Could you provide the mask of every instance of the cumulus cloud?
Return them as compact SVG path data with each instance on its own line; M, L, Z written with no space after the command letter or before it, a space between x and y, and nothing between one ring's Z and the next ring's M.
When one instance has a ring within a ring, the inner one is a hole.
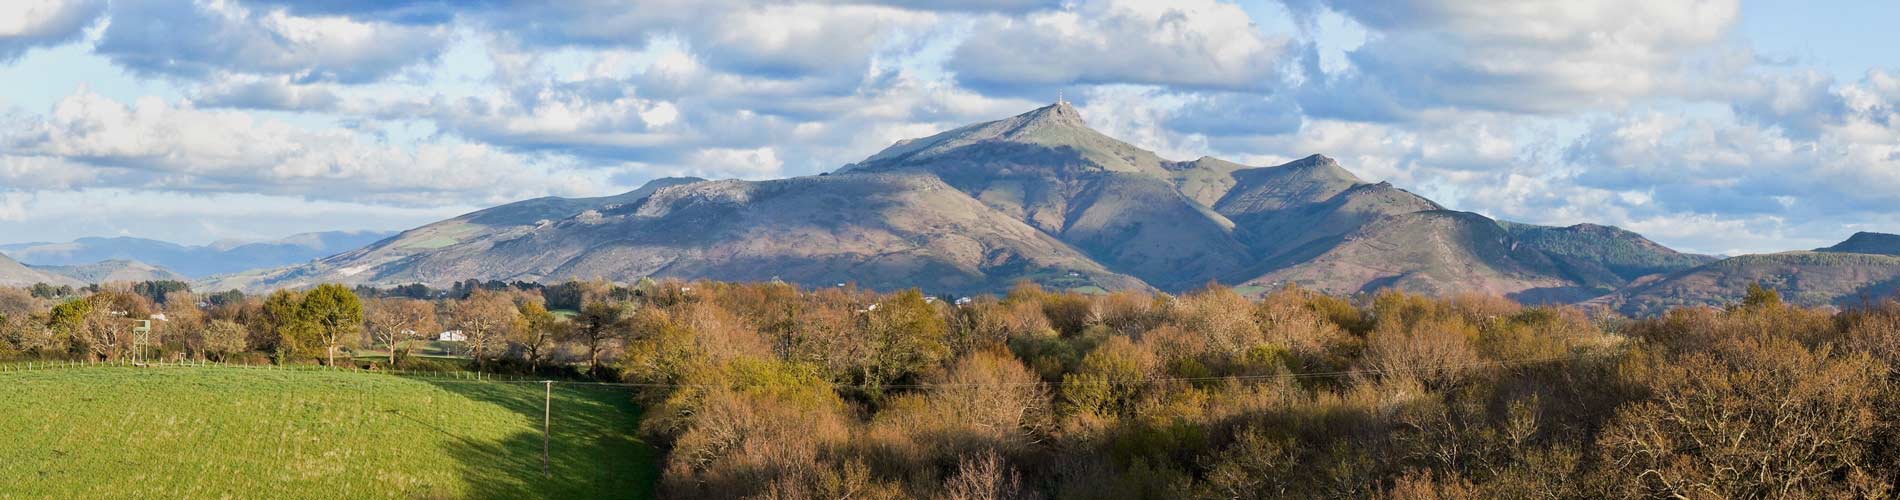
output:
M83 32L84 28L94 22L105 9L104 0L16 0L7 2L0 2L0 63L5 63L19 57L31 48L55 45L77 39Z
M1559 0L1509 1L1408 0L1394 1L1342 0L1291 1L1292 9L1310 17L1321 8L1339 12L1373 32L1365 44L1346 53L1351 67L1339 73L1325 73L1309 60L1304 96L1309 111L1354 119L1398 119L1409 110L1447 107L1511 112L1548 113L1619 107L1633 100L1665 93L1690 93L1699 80L1733 69L1720 45L1740 17L1738 0L1697 0L1677 2L1630 0L1575 2Z
M752 149L711 148L699 150L692 154L687 162L691 172L702 177L757 179L767 179L781 176L782 161L777 158L776 151L771 147Z
M1177 160L1213 155L1260 166L1325 153L1368 180L1387 180L1455 207L1533 223L1600 222L1621 225L1697 250L1773 249L1833 238L1846 223L1894 231L1900 188L1900 78L1878 69L1860 77L1769 64L1736 34L1736 0L1638 1L1283 0L1288 20L1277 6L1210 0L749 1L745 0L583 0L530 5L510 0L447 1L156 0L141 2L31 0L0 3L0 64L45 64L27 50L81 41L99 66L113 63L131 75L96 92L55 89L42 97L6 96L13 112L0 116L0 191L0 213L36 223L49 208L94 196L147 201L168 196L271 208L238 223L252 231L298 202L349 205L348 213L418 214L435 203L467 208L527 197L606 194L660 175L760 178L825 172L905 139L1031 110L1066 90L1096 129ZM206 216L179 214L148 220L172 228ZM192 227L181 233L220 234L234 230ZM94 233L124 229L103 223L85 226Z
M366 82L391 76L402 69L438 57L451 39L446 27L403 25L375 21L367 22L339 16L308 17L291 14L283 9L258 10L222 1L156 0L139 2L114 2L109 12L112 19L94 50L124 67L143 74L200 78L224 71L288 76L300 82L323 81Z
M1240 6L1207 0L1160 2L1104 0L1088 2L1070 9L1034 13L1022 18L989 17L957 50L948 65L965 85L993 89L1122 83L1168 85L1181 87L1261 92L1272 87L1290 41L1262 33Z
M61 101L48 116L12 125L0 133L6 165L33 165L31 157L55 157L90 166L95 177L86 186L206 192L257 192L345 200L374 200L406 204L503 201L547 194L601 194L600 180L608 175L554 161L502 151L488 145L450 142L424 142L408 148L367 141L344 129L309 130L289 123L240 112L198 109L185 102L176 104L149 97L130 105L84 90Z
M341 99L328 84L301 84L291 81L288 76L262 77L247 75L225 75L222 79L200 87L194 95L194 102L202 106L297 111L327 111L337 107Z
M86 184L97 179L97 174L95 170L59 157L39 156L19 156L0 154L0 186L17 190L67 189Z

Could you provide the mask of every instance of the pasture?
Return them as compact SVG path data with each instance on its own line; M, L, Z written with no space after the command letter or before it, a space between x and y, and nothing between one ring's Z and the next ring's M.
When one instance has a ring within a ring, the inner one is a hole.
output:
M226 367L87 367L0 372L0 470L0 498L649 498L657 475L656 451L634 435L640 413L623 389L556 385L553 394L551 478L542 475L542 384L415 378L352 371L284 370Z

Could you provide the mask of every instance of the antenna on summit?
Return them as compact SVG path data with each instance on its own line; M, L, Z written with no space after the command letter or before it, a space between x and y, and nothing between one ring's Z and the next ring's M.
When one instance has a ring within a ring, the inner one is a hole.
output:
M1064 99L1062 91L1059 90L1056 102L1057 105L1062 105L1067 104L1066 100Z

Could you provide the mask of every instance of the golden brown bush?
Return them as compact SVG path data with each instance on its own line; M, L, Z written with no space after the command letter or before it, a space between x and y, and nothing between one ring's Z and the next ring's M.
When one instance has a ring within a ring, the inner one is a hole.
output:
M662 486L668 496L703 498L738 498L762 493L767 485L817 482L810 479L826 475L832 468L822 461L823 454L848 438L848 424L836 409L793 404L767 394L750 394L721 388L711 390L697 407L690 424L674 441L666 463Z
M1180 326L1188 331L1201 335L1211 351L1231 357L1240 357L1250 348L1265 340L1252 314L1253 304L1244 297L1227 288L1212 288L1182 297L1177 301L1176 312Z
M1380 378L1412 378L1426 383L1428 387L1442 388L1458 381L1463 375L1479 368L1481 360L1472 342L1478 338L1478 330L1457 316L1436 315L1408 323L1381 319L1368 338L1364 366Z
M1861 485L1836 480L1865 471L1866 439L1876 426L1874 406L1886 371L1867 355L1842 355L1825 346L1811 350L1773 331L1763 335L1713 340L1730 347L1678 357L1651 354L1630 359L1641 368L1626 371L1643 377L1631 382L1646 387L1650 397L1617 409L1615 419L1598 440L1599 450L1620 493L1628 495L1729 498L1856 496L1868 493Z

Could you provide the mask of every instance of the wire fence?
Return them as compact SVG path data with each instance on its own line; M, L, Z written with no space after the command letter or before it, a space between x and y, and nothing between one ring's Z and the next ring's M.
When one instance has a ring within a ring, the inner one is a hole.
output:
M135 361L127 359L105 361L93 360L46 360L0 361L0 373L109 367L132 368L218 368L261 371L302 372L357 373L397 376L406 378L477 381L482 382L525 382L540 383L551 379L544 377L457 370L443 371L419 371L381 368L369 369L353 366L343 366L260 364L232 363L204 360ZM552 380L557 383L568 383L573 381Z
M342 372L385 375L434 381L541 384L550 382L561 385L653 389L706 388L726 387L726 384L688 383L656 383L562 380L531 376L469 371L412 371L396 369L366 369L354 366L334 367L315 365L238 364L207 361L181 360L135 363L128 360L102 362L52 361L0 362L0 372L64 369L96 367L135 367L222 368L269 371ZM1600 358L1615 355L1614 351L1576 352L1560 356L1391 367L1378 367L1318 372L1288 372L1268 374L1193 377L1156 377L1114 380L1089 380L1088 384L1146 385L1212 383L1225 382L1247 383L1287 380L1336 379L1449 370L1518 367ZM1054 389L1067 385L1067 381L1038 381L1030 382L974 383L830 384L833 389L914 389L918 390L962 388L1011 387L1040 387Z

